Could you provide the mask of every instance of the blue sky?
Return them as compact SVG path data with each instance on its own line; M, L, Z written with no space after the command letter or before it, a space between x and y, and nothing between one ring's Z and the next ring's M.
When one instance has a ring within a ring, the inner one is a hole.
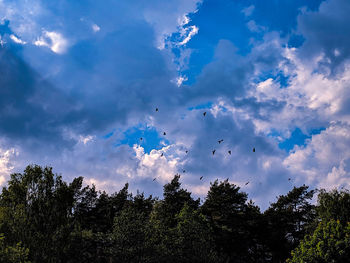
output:
M350 106L350 36L349 19L350 3L346 0L282 1L222 0L76 1L0 0L0 184L5 185L10 173L22 171L27 164L50 165L68 181L77 176L84 176L86 183L94 183L100 189L112 192L118 190L128 181L133 192L139 189L148 194L161 195L163 185L180 172L183 185L196 196L204 197L212 181L218 178L240 185L256 203L264 207L278 195L285 193L295 185L307 184L313 187L330 189L349 185L350 169Z

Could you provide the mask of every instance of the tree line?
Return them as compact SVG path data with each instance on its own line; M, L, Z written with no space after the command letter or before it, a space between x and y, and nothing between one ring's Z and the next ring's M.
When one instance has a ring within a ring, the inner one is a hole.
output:
M310 190L308 186L295 187L285 195L281 195L263 213L237 185L230 184L228 180L212 182L206 197L202 202L192 197L190 192L182 188L179 175L175 175L171 182L164 185L162 199L140 193L133 195L129 192L127 183L118 193L110 194L99 191L93 186L83 186L83 177L77 177L71 183L64 182L61 176L53 173L52 168L33 165L26 167L23 173L13 173L7 185L3 187L0 197L0 262L158 262L285 262L294 263L348 262L350 254L350 193L346 190L337 191ZM311 201L317 191L318 202L314 205Z

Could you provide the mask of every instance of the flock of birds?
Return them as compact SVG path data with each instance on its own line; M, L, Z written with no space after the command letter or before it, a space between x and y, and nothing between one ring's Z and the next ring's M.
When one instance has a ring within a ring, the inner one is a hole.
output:
M224 140L223 139L219 139L217 142L220 144L224 142ZM215 155L216 149L213 149L212 151L212 155ZM231 150L228 150L228 154L230 155L232 154ZM203 116L205 117L207 113L208 112L203 112ZM256 151L255 147L251 150L255 153ZM158 112L159 112L159 108L156 108L155 111ZM187 150L185 150L185 152L187 155L189 151ZM143 141L143 139L144 138L140 137L140 141ZM165 156L164 155L164 153L161 153L161 157ZM203 176L202 176L198 179L202 180L203 178ZM249 181L244 184L246 185L250 184L249 183ZM163 132L163 135L166 136L166 132ZM187 171L183 170L182 173L184 173ZM154 178L153 181L156 181L156 178ZM290 181L290 178L289 179Z

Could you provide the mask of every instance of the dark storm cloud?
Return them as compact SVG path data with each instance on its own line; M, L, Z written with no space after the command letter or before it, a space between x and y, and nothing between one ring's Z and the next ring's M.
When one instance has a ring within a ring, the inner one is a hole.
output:
M62 131L64 120L68 114L72 111L71 104L73 101L68 98L58 90L44 80L25 62L16 54L7 48L0 48L0 133L2 137L11 139L25 143L37 139L44 143L51 142L58 142L58 146L69 143L69 140L65 140L62 136Z

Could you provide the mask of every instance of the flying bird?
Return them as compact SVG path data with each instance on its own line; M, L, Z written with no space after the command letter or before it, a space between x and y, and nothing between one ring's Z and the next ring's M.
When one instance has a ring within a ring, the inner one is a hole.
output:
M141 142L143 139L141 136L140 138Z
M249 181L244 184L246 185L250 184L249 183Z
M201 176L200 179L201 181L203 178L203 176Z
M188 151L188 150L186 150L185 152L187 155Z
M231 155L231 150L229 150L228 153L229 154Z
M155 181L157 179L155 178L152 180Z
M157 107L155 110L157 113L159 111Z
M187 171L183 170L183 174L184 173Z
M203 116L206 116L206 112L205 113L204 111Z
M255 152L255 148L253 148L253 152Z
M164 137L166 134L166 132L163 132Z
M217 143L221 144L224 140L222 139L217 141L219 142Z
M216 151L217 150L213 150L212 153L214 155Z
M291 178L288 178L288 181L291 181Z
M164 155L164 153L161 153L161 157L165 156Z

